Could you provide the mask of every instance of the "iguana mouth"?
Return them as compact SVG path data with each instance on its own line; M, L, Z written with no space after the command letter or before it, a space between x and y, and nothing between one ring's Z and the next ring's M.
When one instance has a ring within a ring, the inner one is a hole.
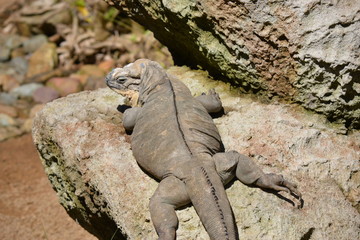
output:
M110 88L114 91L127 98L125 102L133 107L136 107L138 104L139 92L134 90L123 90L115 88Z

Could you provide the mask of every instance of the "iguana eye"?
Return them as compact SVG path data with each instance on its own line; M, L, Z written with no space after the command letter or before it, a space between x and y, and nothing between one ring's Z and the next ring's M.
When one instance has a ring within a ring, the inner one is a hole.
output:
M126 77L122 76L120 78L119 76L116 80L118 81L116 82L123 83L128 79Z

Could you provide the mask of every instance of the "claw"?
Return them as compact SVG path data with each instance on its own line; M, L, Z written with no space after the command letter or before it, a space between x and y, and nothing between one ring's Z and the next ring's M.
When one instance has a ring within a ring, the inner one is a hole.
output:
M265 174L261 180L260 178L258 182L257 182L259 187L267 188L272 189L276 191L284 191L292 195L295 195L297 199L298 199L300 203L296 205L298 208L302 208L303 202L301 194L297 189L297 185L286 180L284 178L282 175L272 174L274 173L268 173L270 174Z
M297 186L297 185L290 182L286 180L284 180L281 185L285 187L291 191L293 193L300 198L301 198L301 193L298 191Z

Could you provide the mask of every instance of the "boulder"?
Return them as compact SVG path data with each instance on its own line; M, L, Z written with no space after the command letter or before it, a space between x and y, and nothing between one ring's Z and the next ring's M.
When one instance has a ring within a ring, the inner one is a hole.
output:
M245 90L263 94L269 97L280 96L299 103L306 108L326 115L329 120L344 123L346 127L360 128L360 93L358 80L360 75L360 36L358 32L360 25L360 1L332 0L319 1L315 0L300 1L296 0L281 1L256 0L252 1L202 0L194 1L184 0L142 1L138 0L105 0L153 32L157 39L169 48L177 64L184 64L194 67L200 66L215 76L221 76L231 83Z
M360 179L360 131L355 131L347 135L342 134L345 129L330 125L323 118L305 111L294 105L277 102L265 103L246 95L239 95L237 90L222 82L209 80L204 72L190 70L186 68L172 67L168 72L182 79L195 95L214 87L219 93L225 107L225 115L214 120L219 129L227 150L236 150L252 157L267 172L281 173L288 179L297 183L304 199L304 205L301 210L293 206L294 198L286 193L277 194L266 192L258 188L252 188L236 181L227 186L227 193L233 209L241 239L359 239L360 233L359 225ZM157 186L157 182L141 170L132 155L130 147L130 136L126 134L122 125L122 113L117 110L119 105L124 104L124 98L109 89L105 88L70 95L47 104L35 117L33 128L33 138L48 177L59 198L60 202L74 220L100 239L156 239L156 234L151 221L148 206L149 200ZM177 211L180 221L176 239L209 239L193 207L189 206Z

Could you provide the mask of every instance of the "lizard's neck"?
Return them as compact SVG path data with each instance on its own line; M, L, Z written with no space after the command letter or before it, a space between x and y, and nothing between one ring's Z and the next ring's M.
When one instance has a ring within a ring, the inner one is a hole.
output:
M163 71L165 70L155 67L150 67L152 68L147 68L143 74L142 79L142 81L140 85L139 94L138 104L141 105L145 104L150 95L157 91L156 90L161 88L169 83L169 78L165 72Z

